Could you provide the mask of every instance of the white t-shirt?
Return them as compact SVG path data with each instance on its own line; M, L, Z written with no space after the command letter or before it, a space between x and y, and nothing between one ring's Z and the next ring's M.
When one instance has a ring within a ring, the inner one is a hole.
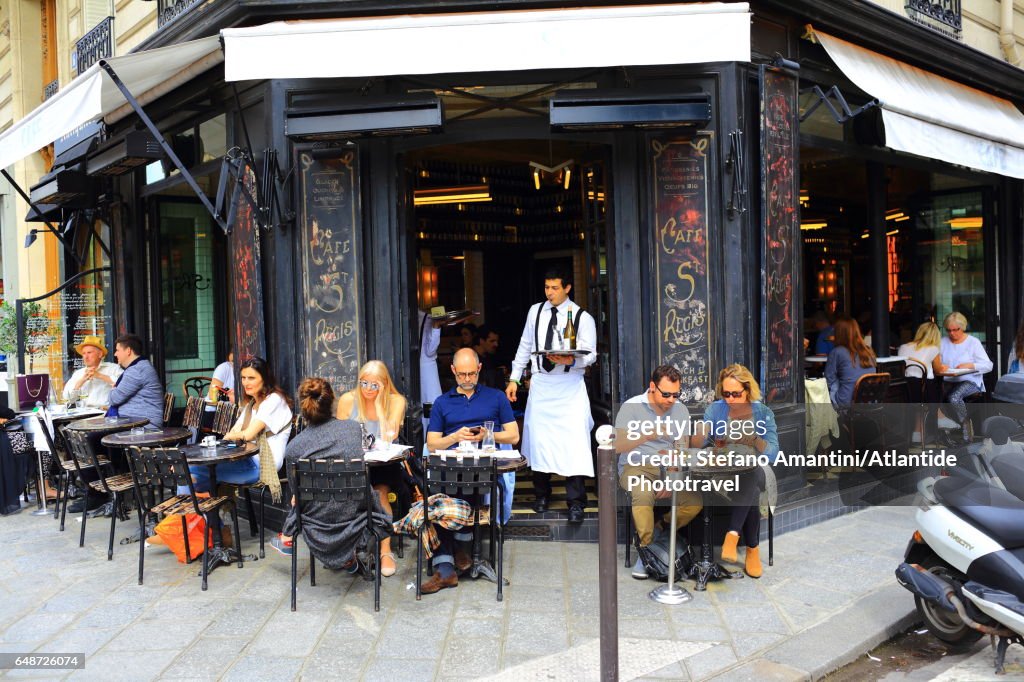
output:
M212 378L220 381L224 390L234 390L234 370L233 365L229 362L225 361L215 368Z
M939 346L930 346L920 349L915 347L913 343L907 343L900 346L897 353L898 357L911 358L922 362L925 366L927 371L926 378L933 379L934 375L932 362L939 353ZM920 367L908 362L905 371L906 376L919 377Z
M284 461L285 451L290 433L290 426L293 414L286 401L278 393L271 393L263 401L253 416L253 418L260 421L266 425L265 431L270 449L274 457L276 469L280 469ZM231 430L242 430L245 419L245 409ZM258 463L258 455L254 455L254 459Z

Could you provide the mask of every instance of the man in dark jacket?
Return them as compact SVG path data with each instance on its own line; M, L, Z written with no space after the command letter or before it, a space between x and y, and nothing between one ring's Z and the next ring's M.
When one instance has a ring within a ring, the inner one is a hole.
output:
M114 415L148 419L151 426L163 427L164 387L151 363L142 356L143 348L142 340L137 335L127 334L117 338L115 342L115 357L124 371L114 384L109 396L111 411Z

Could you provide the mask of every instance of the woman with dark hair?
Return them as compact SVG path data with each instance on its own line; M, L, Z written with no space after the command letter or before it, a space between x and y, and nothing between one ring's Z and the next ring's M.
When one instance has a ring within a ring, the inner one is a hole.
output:
M373 507L372 528L366 528L365 508L354 502L312 501L303 504L301 527L303 537L312 555L330 569L346 568L355 571L358 567L353 553L365 541L368 530L383 538L390 532L390 516L382 510L375 496L371 496ZM329 382L320 378L305 378L298 388L299 410L308 425L286 447L285 460L290 488L294 490L297 485L291 470L292 464L300 459L312 459L349 460L363 457L361 431L356 421L336 419L332 414L335 395ZM294 495L280 535L271 539L271 545L281 553L290 556L293 552L293 539L297 523L297 514Z
M705 436L704 447L726 448L738 455L763 455L773 464L779 453L777 426L772 410L762 402L759 385L748 368L739 364L731 364L720 372L715 393L721 397L707 407L703 416L703 424L712 431ZM747 575L758 579L762 574L762 565L759 558L760 514L759 496L766 484L767 476L762 468L758 467L738 475L738 490L731 503L728 531L723 541L721 557L724 562L738 563L738 546L741 541L745 547L744 568Z
M292 412L288 398L277 384L267 361L253 356L241 365L240 379L244 394L242 412L230 431L224 435L223 440L242 441L259 441L263 435L266 440L266 455L261 445L261 453L246 459L218 464L215 469L218 482L240 484L251 484L260 480L260 457L267 457L267 464L273 467L274 479L283 462L292 418ZM209 467L198 465L190 468L197 491L208 492L210 486Z
M835 347L828 354L824 372L828 387L831 401L836 407L846 407L852 403L854 388L860 376L876 372L876 359L873 350L866 344L857 321L847 317L841 317L834 323L835 337Z
M1022 322L1016 333L1015 341L1008 359L1007 369L1007 373L1013 374L1018 373L1024 373L1024 322Z

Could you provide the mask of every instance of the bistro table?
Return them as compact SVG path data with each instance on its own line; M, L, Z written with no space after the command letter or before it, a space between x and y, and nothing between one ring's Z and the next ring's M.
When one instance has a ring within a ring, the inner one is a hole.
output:
M102 415L103 412L94 408L78 408L55 413L51 407L48 411L48 417L54 431L53 436L50 440L55 443L60 436L58 427L73 421L92 416ZM45 494L38 494L38 491L45 491L45 476L42 456L42 452L49 448L48 442L45 447L35 447L37 462L37 509L32 515L47 515ZM35 445L38 429L44 428L35 417L35 411L27 411L16 414L21 420L26 432L31 434ZM58 506L55 499L55 505L53 516L56 520L58 514ZM55 451L51 455L55 460L59 457Z
M94 441L93 437L106 435L130 430L136 427L146 426L149 422L148 418L121 416L115 417L99 416L85 419L79 419L64 426L65 429L82 433L89 437L89 447L92 448ZM112 500L90 514L94 516L106 516L114 513Z
M215 494L217 484L216 475L216 468L218 464L241 460L259 453L259 445L255 442L249 441L239 444L227 441L219 441L212 447L197 445L184 445L179 448L185 455L189 465L207 466L210 471L211 495ZM208 548L209 554L208 572L212 572L220 563L229 564L242 560L240 550L241 538L236 538L235 542L238 548L224 548L221 533L213 533L214 547Z
M736 579L744 577L741 571L731 571L714 561L713 548L711 513L713 505L709 501L710 495L701 491L702 507L703 535L699 560L695 561L687 577L695 580L694 590L699 591L705 591L707 583L711 580L726 579ZM713 479L734 476L752 470L755 466L735 466L700 467L692 466L689 470L689 475L694 478L703 479Z

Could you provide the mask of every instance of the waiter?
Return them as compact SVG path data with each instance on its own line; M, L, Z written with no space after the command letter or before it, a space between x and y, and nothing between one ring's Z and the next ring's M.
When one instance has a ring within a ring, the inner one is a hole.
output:
M530 392L525 414L522 452L530 463L536 495L534 509L538 514L547 511L551 490L551 473L558 473L566 478L566 493L570 523L582 523L586 504L585 479L594 475L591 447L592 418L589 399L584 381L585 368L596 361L596 327L593 317L569 299L573 281L566 271L551 270L544 277L545 301L531 306L512 368L511 377L506 389L507 398L514 403L523 372L533 362ZM578 357L567 355L532 355L536 350L557 348L571 310L578 348L589 353Z
M430 410L433 402L442 393L437 362L437 356L441 335L440 330L441 322L432 320L428 312L419 311L419 324L420 346L419 362L420 374L420 401L423 406L423 424L425 432L429 424L430 418Z

